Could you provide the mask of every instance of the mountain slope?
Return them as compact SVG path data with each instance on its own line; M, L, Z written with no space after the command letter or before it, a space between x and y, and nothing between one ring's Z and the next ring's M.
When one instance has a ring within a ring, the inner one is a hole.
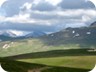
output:
M85 47L89 46L89 49L92 45L94 48L94 46L96 42L96 28L94 27L95 28L90 27L87 27L83 28L68 28L64 30L59 31L59 32L51 34L41 37L41 39L45 44L55 46L56 45L57 47L57 45L72 44L79 44L80 47L85 46Z
M18 37L14 39L14 38L12 39L11 37L11 40L9 36L8 39L12 41L7 41L3 42L0 43L0 49L1 49L0 53L1 51L0 55L2 56L6 56L6 55L8 56L21 54L35 52L47 51L51 50L66 49L85 49L83 48L91 49L89 48L95 49L96 47L96 27L91 27L92 26L88 27L74 28L67 28L58 32L50 34L46 34L42 32L33 32L27 35L27 37L23 36L25 37ZM6 44L11 46L6 49L13 51L11 53L4 51L4 44L6 47ZM33 38L33 33L36 36L34 37ZM39 35L41 37L35 37ZM2 37L1 35L2 39L5 39ZM6 53L6 54L3 53L7 52ZM5 40L7 39L6 37ZM12 42L12 45L11 43Z
M10 56L15 55L28 53L35 52L39 52L53 50L69 49L82 49L86 48L88 49L92 48L96 48L96 28L87 27L85 28L68 28L64 30L62 30L58 32L47 35L42 36L37 38L19 38L18 40L18 38L14 40L2 42L0 44L0 56ZM11 46L7 48L5 48L3 48L6 44ZM6 50L4 49L7 49L8 51L6 52ZM11 53L8 52L10 49L10 51ZM5 55L5 52L7 53Z
M9 31L1 31L0 33L0 37L1 41L3 41L14 40L21 39L32 38L39 37L45 35L46 35L46 33L38 31L34 31L30 33L30 32L26 34L23 34L23 32L17 31L12 30L14 31L10 30L7 30Z
M92 27L96 27L96 21L94 22L89 26Z

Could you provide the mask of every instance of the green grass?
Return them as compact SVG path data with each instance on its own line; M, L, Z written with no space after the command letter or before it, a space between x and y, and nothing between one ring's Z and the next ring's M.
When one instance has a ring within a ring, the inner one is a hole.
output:
M67 50L55 50L51 51L39 52L24 54L13 56L5 57L5 59L12 59L17 60L21 62L32 63L43 65L45 65L49 67L53 67L52 72L55 72L56 69L56 71L57 72L59 72L58 70L66 69L66 67L69 68L69 70L66 70L66 72L76 72L75 70L73 69L79 69L79 71L77 71L78 72L80 71L83 72L82 70L90 70L95 66L96 62L96 52L90 52L86 51L89 49L71 49ZM70 70L71 67L73 70L71 71ZM49 71L46 72L51 72L49 68ZM56 68L55 70L54 67ZM86 72L88 71L84 71Z
M55 66L69 67L78 68L87 69L91 69L95 66L96 60L96 56L66 56L64 57L59 57L49 58L45 58L31 59L23 59L18 61L21 61L31 63L36 63L48 65Z
M0 57L12 56L16 55L29 53L36 52L48 51L53 50L66 49L76 49L80 48L78 44L68 44L57 46L50 46L46 45L43 43L38 39L24 39L26 40L22 40L12 41L15 43L13 44L12 45L10 41L2 42L0 44ZM9 48L7 49L5 49L1 48L5 45L3 44L11 44Z
M9 58L16 59L20 61L32 63L37 63L47 65L56 66L71 67L78 68L89 69L93 69L91 68L95 65L96 61L96 52L88 52L88 49L70 49L68 50L57 50L49 51L41 52L31 53L25 54L14 56L6 57Z
M40 69L44 68L45 69L41 71L43 72L87 72L93 68L96 63L96 52L92 51L92 52L87 51L89 50L89 47L83 46L85 48L81 48L79 44L74 44L76 43L70 44L72 43L68 44L54 45L53 46L51 45L44 44L43 42L38 39L26 39L22 40L13 41L15 42L12 44L11 45L8 49L4 49L1 47L5 44L10 44L11 42L12 41L1 42L0 45L0 62L5 70L8 70L10 72L28 72L28 70ZM47 70L46 68L47 66ZM14 61L15 60L17 61Z
M74 68L70 67L58 66L53 66L41 64L32 63L28 63L16 61L5 59L0 58L0 62L2 65L3 69L4 69L9 72L28 72L30 70L32 72L39 72L37 71L42 72L88 72L90 69ZM34 70L36 71L33 71Z

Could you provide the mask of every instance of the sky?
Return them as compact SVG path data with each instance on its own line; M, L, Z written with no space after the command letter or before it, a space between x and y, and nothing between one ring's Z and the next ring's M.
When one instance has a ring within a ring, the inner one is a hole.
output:
M29 31L36 31L51 32L55 32L63 29L69 27L78 27L89 26L92 22L96 21L96 0L0 0L0 29L1 31L6 30Z

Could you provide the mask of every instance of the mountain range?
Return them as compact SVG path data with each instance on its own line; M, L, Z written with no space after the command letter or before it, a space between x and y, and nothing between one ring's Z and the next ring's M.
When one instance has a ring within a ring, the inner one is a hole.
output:
M16 31L12 30L7 30L5 31L1 31L0 34L0 41L12 40L17 39L32 38L35 37L43 36L41 35L46 35L46 33L39 31L34 31L24 34L23 33L23 32Z
M36 52L46 51L57 50L73 49L90 49L90 50L92 49L93 50L95 49L96 51L96 27L94 26L94 28L91 24L89 27L72 28L69 28L71 27L64 29L57 32L56 32L49 34L43 33L45 32L35 31L33 33L33 31L25 35L16 37L6 36L8 35L2 35L1 33L0 38L0 49L1 47L0 55L3 56L12 56L16 55L29 53ZM53 53L52 51L52 54L47 53L49 54L47 55L52 55ZM78 50L77 53L79 52L80 54L83 54L78 51L80 50ZM95 25L95 23L93 24L94 25ZM60 53L62 54L61 51ZM6 55L5 53L6 51Z
M93 47L94 47L94 46L96 42L96 25L95 27L96 23L92 23L89 27L84 27L76 28L72 28L70 27L62 30L58 32L43 36L40 38L44 43L48 45L53 45L51 46L55 45L58 46L56 45L70 44L77 44L78 45L79 43L80 47L91 47L89 46Z
M51 39L52 40L57 38L57 39L61 38L60 39L64 38L67 39L81 39L92 38L96 38L96 22L94 22L88 27L74 28L69 27L69 28L64 29L58 32L53 33L49 34L44 33L46 32L38 31L34 31L24 34L23 32L17 31L12 30L0 31L0 41L12 40L17 39L32 38L39 37L43 37L50 40Z

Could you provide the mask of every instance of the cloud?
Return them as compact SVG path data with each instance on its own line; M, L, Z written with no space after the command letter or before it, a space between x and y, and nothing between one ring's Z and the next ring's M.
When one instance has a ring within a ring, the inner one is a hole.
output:
M3 3L7 1L8 0L0 0L0 7L1 7Z
M6 22L2 22L2 25L0 25L0 30L11 30L9 29L13 30L26 31L39 31L48 32L52 32L56 31L54 27L56 26L48 26L36 24L24 23L18 23Z
M47 31L57 31L63 29L67 27L78 27L85 26L89 25L90 22L95 21L96 17L96 11L94 7L94 4L88 1L82 0L56 0L56 3L55 1L55 0L25 0L8 0L1 6L0 13L0 29L10 29L21 30L30 31L34 30ZM54 1L55 3L53 3Z
M37 5L42 2L46 2L54 6L55 6L61 2L63 0L35 0L32 2L36 5Z
M27 2L23 4L20 8L22 10L30 10L32 6L32 3L29 3Z
M20 7L27 2L30 3L32 3L33 0L19 0L21 1L17 0L8 0L0 7L5 10L6 14L6 16L13 16L17 14L19 14L20 10L21 10Z
M36 12L34 12L31 14L32 15L31 18L38 19L38 20L49 20L49 23L51 21L57 22L58 21L58 22L64 21L64 24L65 22L72 22L73 23L73 22L78 22L79 23L79 22L84 22L84 23L92 19L92 18L96 17L96 10L95 9L93 10L93 9L86 9L86 12L85 9L77 9L77 10L62 10L62 11L60 10L60 11L50 11L50 12L38 12L36 11ZM72 21L74 21L72 22Z
M85 9L94 8L95 7L93 3L89 1L85 0L19 0L21 1L15 0L8 0L4 3L3 3L2 7L1 5L3 11L7 12L6 13L6 16L12 16L16 15L20 13L20 11L26 11L30 10L35 11L33 10L42 11L51 11L55 10L55 11L60 7L63 9L78 9L82 8Z
M10 17L5 17L1 16L0 20L2 20L4 22L10 22L12 25L12 23L16 25L17 23L19 27L20 25L22 30L22 28L27 29L27 28L24 28L25 24L29 29L30 25L32 27L33 24L33 27L38 28L40 28L41 30L42 26L49 27L47 28L52 27L53 27L53 31L55 29L56 31L62 28L62 29L69 26L73 27L77 27L86 26L88 22L92 22L92 20L95 20L96 16L96 10L94 9L95 10L91 9L86 9L86 12L85 9L78 9L76 10L68 10L52 11L48 12L50 11L46 12L38 11L32 11L28 13L29 12L22 13L22 12L17 15ZM21 26L23 23L24 25L23 27ZM10 25L8 24L7 24L5 25ZM34 26L39 26L37 27ZM43 28L46 30L44 27ZM12 26L11 24L10 26Z
M56 9L56 8L55 4L56 5L60 2L58 0L54 1L54 0L50 1L51 0L19 0L21 1L17 0L8 0L4 3L3 3L1 7L3 8L1 9L4 9L6 13L6 16L11 16L9 17L19 14L20 11L22 10L26 10L30 9L33 10L46 11L50 11ZM55 3L50 3L52 2L55 1L53 2Z
M62 2L57 5L59 6L63 9L88 9L95 8L95 6L91 1L85 0L62 0Z
M95 6L96 8L96 0L88 0L91 1Z
M45 1L41 1L39 4L33 6L32 9L33 10L46 11L51 11L55 9L55 8L56 7L51 4Z
M61 2L63 0L44 0L47 2L55 6Z

